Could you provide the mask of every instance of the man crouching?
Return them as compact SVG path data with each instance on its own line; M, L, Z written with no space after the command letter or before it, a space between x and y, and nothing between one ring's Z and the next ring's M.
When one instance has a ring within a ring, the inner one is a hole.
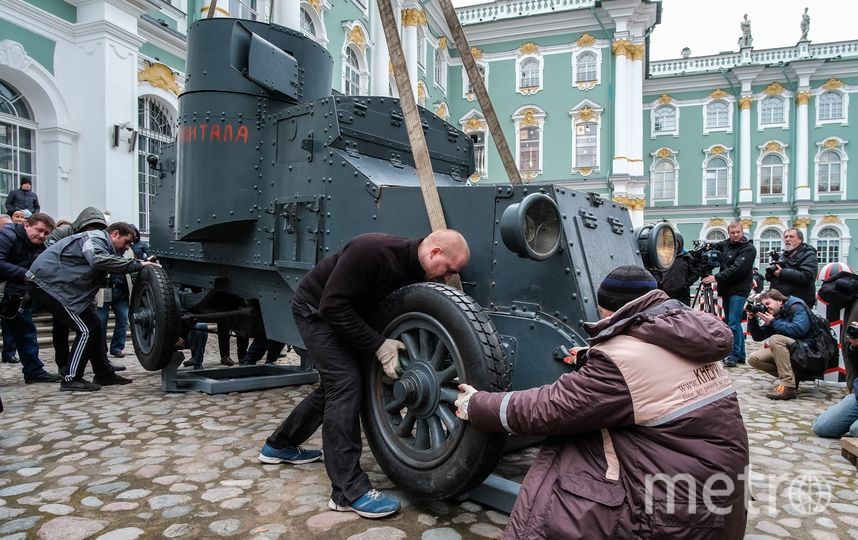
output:
M728 326L712 315L691 309L656 289L656 281L648 271L635 266L622 266L609 273L598 290L599 313L604 319L584 326L591 337L586 362L580 370L560 376L556 382L541 387L509 393L482 392L462 383L457 404L459 417L471 421L480 429L550 437L526 476L511 515L504 538L742 538L746 519L744 471L749 462L747 436L734 389L720 361L731 349L733 338Z

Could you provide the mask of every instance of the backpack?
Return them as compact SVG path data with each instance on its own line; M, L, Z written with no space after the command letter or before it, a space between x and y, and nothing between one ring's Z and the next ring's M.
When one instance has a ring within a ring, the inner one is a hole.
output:
M801 340L796 340L790 348L791 353L790 360L798 372L796 376L800 379L812 379L825 373L827 369L836 368L839 364L839 350L837 341L828 322L824 317L812 312L808 309L811 327L808 337Z
M842 271L835 274L824 280L818 291L818 296L822 300L832 309L839 311L849 306L858 296L858 275L851 272Z

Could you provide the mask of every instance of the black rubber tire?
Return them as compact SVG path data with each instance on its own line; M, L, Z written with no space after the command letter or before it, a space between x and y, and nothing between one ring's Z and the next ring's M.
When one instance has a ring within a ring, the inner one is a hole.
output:
M175 350L175 344L180 336L181 328L181 321L171 280L163 267L149 266L142 269L138 274L133 287L129 307L129 322L131 327L132 341L137 358L143 368L149 371L157 371L167 366Z
M422 499L440 500L464 493L479 485L495 468L501 457L506 439L506 433L486 433L455 417L456 386L463 381L481 390L506 391L510 383L510 371L494 325L486 312L471 298L457 289L438 283L420 283L400 288L380 304L375 327L386 336L403 341L408 348L401 356L404 372L397 383L401 392L409 380L421 388L423 398L416 398L417 392L409 393L411 404L402 404L394 394L396 387L383 373L380 363L373 358L366 371L362 417L363 427L372 452L387 476L400 488Z

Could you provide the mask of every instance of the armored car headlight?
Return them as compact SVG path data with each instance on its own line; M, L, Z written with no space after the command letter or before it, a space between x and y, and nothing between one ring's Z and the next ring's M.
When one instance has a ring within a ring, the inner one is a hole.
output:
M661 222L653 225L647 225L639 229L636 233L639 250L645 266L662 272L668 270L674 262L676 254L676 237L675 232L671 225L665 222Z
M537 260L544 260L555 254L559 248L562 231L562 227L559 210L555 201L547 195L540 193L534 193L525 197L520 203L512 204L504 210L500 224L501 236L506 247L521 257Z

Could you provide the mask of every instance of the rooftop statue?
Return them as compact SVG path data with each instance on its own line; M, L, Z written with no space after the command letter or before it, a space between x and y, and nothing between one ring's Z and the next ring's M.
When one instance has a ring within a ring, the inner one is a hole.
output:
M751 22L748 18L748 14L745 14L743 19L740 24L742 35L739 40L739 44L740 48L752 47L753 39L751 33Z
M808 8L806 7L802 16L802 20L800 25L801 33L800 41L806 41L808 34L810 22L810 18L808 12Z

